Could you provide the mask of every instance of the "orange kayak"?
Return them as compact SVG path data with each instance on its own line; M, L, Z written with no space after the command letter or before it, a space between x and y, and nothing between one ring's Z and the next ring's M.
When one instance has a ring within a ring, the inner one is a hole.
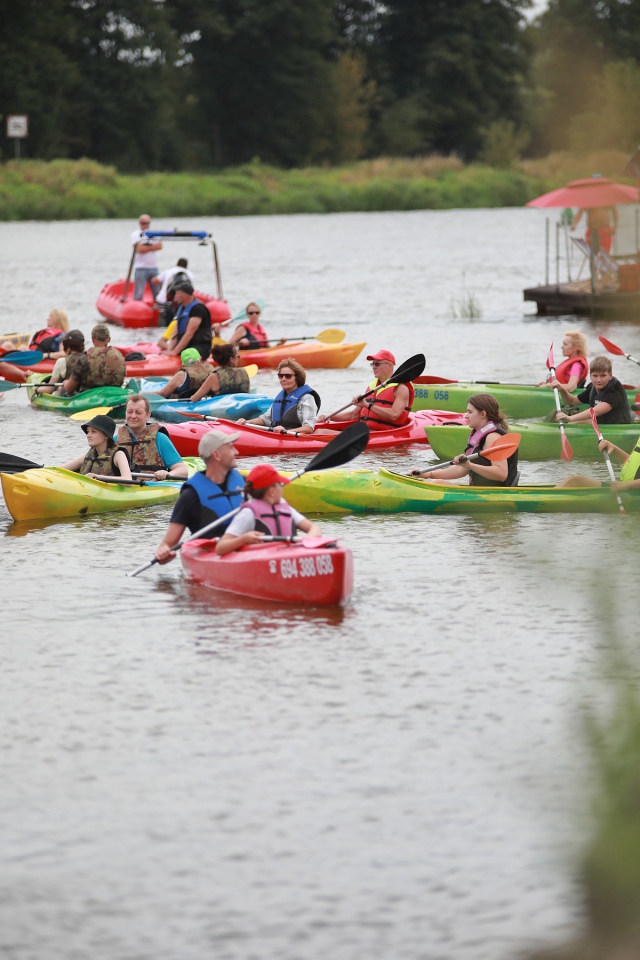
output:
M239 366L246 366L254 363L260 368L276 368L281 361L290 358L296 359L305 369L320 368L346 368L355 360L365 346L365 342L351 343L327 344L315 341L293 341L280 345L252 350L241 350L239 356Z

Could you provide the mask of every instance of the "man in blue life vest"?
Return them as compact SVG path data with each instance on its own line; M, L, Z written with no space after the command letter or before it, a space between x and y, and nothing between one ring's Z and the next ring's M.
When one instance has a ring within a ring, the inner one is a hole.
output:
M176 331L171 340L167 351L167 355L180 355L182 351L190 347L198 350L202 359L206 359L210 355L212 334L211 327L211 316L206 306L195 297L193 285L186 281L175 286L174 301L177 306L176 318L177 326Z
M200 439L198 451L205 464L205 471L199 472L186 481L174 506L166 534L155 555L159 563L164 564L174 559L176 555L175 549L186 528L194 533L213 521L239 508L243 501L244 479L237 469L236 462L237 449L232 445L240 436L239 432L227 433L213 428ZM220 536L225 530L232 518L223 522L204 536L211 538Z

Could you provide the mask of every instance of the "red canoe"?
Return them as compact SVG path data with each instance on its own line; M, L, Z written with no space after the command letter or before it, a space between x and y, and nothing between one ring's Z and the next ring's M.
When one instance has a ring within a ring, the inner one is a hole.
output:
M291 434L282 435L250 425L241 425L227 420L220 419L213 421L189 421L182 424L165 424L171 439L181 456L197 456L199 441L204 434L214 427L229 433L240 432L241 437L233 443L240 454L246 456L267 456L282 453L314 454L332 439L332 435L302 435L298 437ZM403 427L371 432L367 448L385 448L412 443L428 444L426 430L428 426L446 422L462 423L461 414L445 411L424 410L412 413L408 424ZM328 422L318 426L330 430L341 430L349 426L349 422Z
M126 299L122 299L125 283L124 279L117 282L105 284L97 298L96 307L99 313L108 321L129 328L158 327L159 310L154 308L150 290L147 285L143 300L133 300L134 284L130 280ZM195 291L195 296L207 305L213 323L224 323L232 317L226 301L214 297L210 294Z
M145 360L126 362L126 376L138 378L171 376L178 370L181 365L180 357L157 353L146 355ZM53 371L55 360L43 360L38 363L22 368L27 373L31 372L49 374ZM136 344L131 347L116 347L125 355L136 350ZM15 379L13 376L6 379Z
M300 603L328 606L344 604L350 598L353 588L353 555L349 549L338 547L335 541L324 537L306 537L298 543L284 542L270 542L245 547L219 558L215 552L216 541L199 539L185 543L180 553L184 570L194 578L220 590L252 598L291 603Z

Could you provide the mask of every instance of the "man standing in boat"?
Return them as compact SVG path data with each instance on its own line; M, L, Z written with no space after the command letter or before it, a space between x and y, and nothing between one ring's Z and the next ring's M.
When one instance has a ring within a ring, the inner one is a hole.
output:
M178 307L175 319L177 324L176 331L170 342L167 355L180 355L186 348L195 348L203 360L210 356L212 335L211 328L211 317L207 307L194 296L194 288L190 282L186 281L175 286L174 301Z
M162 248L162 242L158 241L152 242L149 238L145 238L144 232L149 229L152 220L148 214L142 214L139 218L139 229L132 232L131 243L136 249L133 266L135 270L133 300L139 300L143 298L145 288L148 282L155 298L155 290L151 280L159 274L156 252Z
M126 365L122 353L109 345L110 335L108 327L104 324L97 324L92 330L91 334L93 347L78 359L74 366L70 377L63 382L64 391L69 395L96 387L107 386L122 386L126 375Z

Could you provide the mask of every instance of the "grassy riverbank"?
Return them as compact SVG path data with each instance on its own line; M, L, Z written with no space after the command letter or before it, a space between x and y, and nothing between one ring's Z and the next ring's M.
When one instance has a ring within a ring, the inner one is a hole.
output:
M382 158L335 168L309 168L284 171L256 162L217 173L150 173L140 176L121 175L116 169L88 160L12 161L0 166L0 220L51 220L137 217L141 209L151 210L156 218L174 216L224 216L265 214L470 208L521 206L531 198L572 178L595 172L617 176L625 161L620 154L612 152L591 157L575 158L567 154L556 154L544 160L517 162L508 170L473 164L465 167L456 157L430 157L411 159Z

